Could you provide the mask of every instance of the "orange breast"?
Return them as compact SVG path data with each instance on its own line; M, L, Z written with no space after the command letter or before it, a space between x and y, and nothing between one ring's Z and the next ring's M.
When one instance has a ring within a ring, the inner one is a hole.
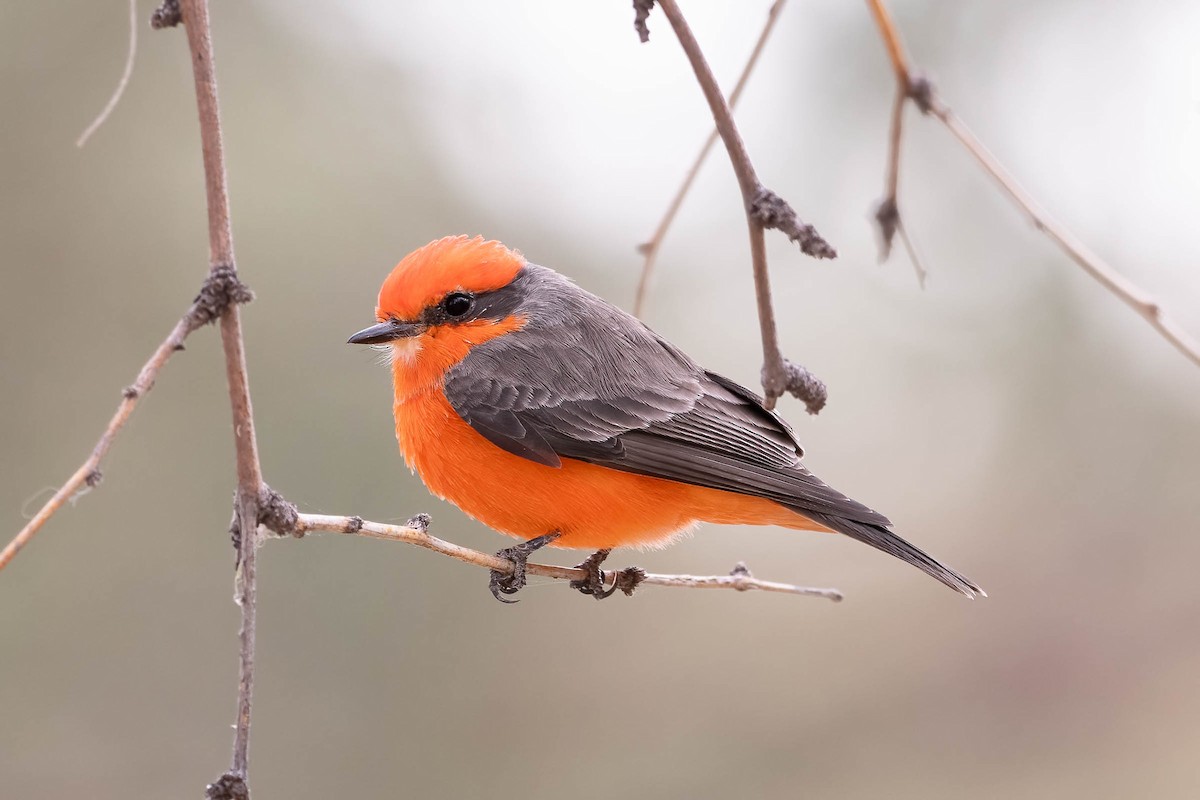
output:
M560 468L545 466L506 452L477 433L456 414L438 385L402 395L398 392L395 410L397 438L408 465L418 472L431 492L457 505L467 514L501 532L525 539L555 531L562 533L555 546L596 549L623 546L654 546L668 543L673 535L700 521L736 524L769 524L795 528L825 530L800 515L767 500L623 472L565 458Z

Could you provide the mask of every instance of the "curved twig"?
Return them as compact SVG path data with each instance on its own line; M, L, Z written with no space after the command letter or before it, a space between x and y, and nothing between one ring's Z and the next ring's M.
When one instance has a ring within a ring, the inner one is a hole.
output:
M129 0L130 26L128 51L126 61L122 75L108 102L99 114L80 135L75 144L78 148L82 148L93 134L103 125L119 102L132 76L137 48L137 34L138 22L136 0Z
M643 314L650 281L663 240L710 151L720 136L719 131L714 127L689 169L650 239L638 246L638 252L645 256L637 287L633 309L634 315L639 317ZM735 108L787 0L775 0L768 12L766 22L737 82L728 99L730 109Z

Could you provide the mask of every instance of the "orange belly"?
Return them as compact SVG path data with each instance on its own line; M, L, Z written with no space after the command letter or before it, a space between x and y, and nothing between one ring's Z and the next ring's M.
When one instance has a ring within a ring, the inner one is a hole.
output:
M395 410L397 440L408 465L418 473L431 492L455 504L468 515L505 534L525 539L556 531L561 534L554 546L591 549L663 545L697 522L774 525L807 530L829 530L770 500L618 471L571 459L563 459L560 469L539 464L504 451L475 431L457 415L438 386L397 399Z

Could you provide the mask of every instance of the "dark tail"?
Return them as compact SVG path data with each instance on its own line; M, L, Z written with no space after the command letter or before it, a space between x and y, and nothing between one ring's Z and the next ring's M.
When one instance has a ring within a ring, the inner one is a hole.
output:
M951 588L972 599L978 596L987 597L986 592L971 580L943 564L881 525L859 522L840 517L803 510L804 515L823 525L898 558L918 568Z

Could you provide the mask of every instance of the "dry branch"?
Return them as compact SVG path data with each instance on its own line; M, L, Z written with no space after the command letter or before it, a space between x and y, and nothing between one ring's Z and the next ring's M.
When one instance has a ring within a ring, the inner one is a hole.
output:
M725 99L696 39L674 0L658 0L658 4L671 25L689 61L712 112L717 129L727 149L741 192L747 219L764 362L761 376L767 408L773 408L777 399L788 391L802 400L810 413L817 413L827 400L824 384L802 367L785 359L780 349L771 295L765 245L765 227L778 228L799 244L803 252L818 258L833 258L837 253L813 228L800 220L790 206L760 182Z
M232 417L236 459L237 486L235 496L235 521L240 531L236 598L243 614L239 634L239 676L234 744L230 771L209 788L210 797L217 786L226 795L249 790L246 786L254 668L256 610L256 558L260 492L264 491L256 440L238 305L230 303L219 317ZM179 0L178 17L185 26L192 62L200 129L207 201L211 273L236 274L213 54L207 0ZM169 2L156 12L152 23L158 28L175 19L175 5Z
M638 317L642 316L651 278L658 254L666 234L678 213L707 156L719 138L719 131L714 127L685 176L650 239L638 246L638 252L645 256L636 291L633 312ZM787 0L775 0L768 12L767 18L757 41L728 99L731 110L735 108Z
M882 256L886 258L893 234L898 230L903 235L903 225L896 197L902 109L905 102L911 100L923 114L937 119L994 180L1008 197L1027 215L1034 226L1044 233L1082 269L1145 320L1164 338L1194 363L1200 366L1200 343L1181 328L1153 297L1124 277L1045 211L942 100L933 84L912 69L905 53L903 41L883 0L867 0L891 61L899 92L889 134L888 165L884 197L877 206L876 219L880 227ZM918 263L918 274L924 273Z
M514 569L511 562L498 556L469 548L438 538L428 533L428 518L422 515L401 526L365 521L359 517L299 514L294 516L294 525L263 522L277 534L287 536L302 536L311 532L327 532L362 536L412 544L476 566L509 574ZM843 599L841 592L830 588L814 588L757 579L742 565L738 565L730 574L717 576L672 575L647 573L639 585L653 585L679 588L753 590L819 597L837 601ZM587 576L583 569L531 563L526 566L526 573L561 580L584 580Z
M101 482L100 464L143 397L152 389L160 371L174 354L184 349L184 342L192 332L206 324L216 321L228 306L250 301L250 291L222 270L210 274L193 304L159 345L139 372L134 382L123 390L120 404L88 458L42 507L0 553L0 570L4 569L16 555L63 505L87 488L93 488Z

